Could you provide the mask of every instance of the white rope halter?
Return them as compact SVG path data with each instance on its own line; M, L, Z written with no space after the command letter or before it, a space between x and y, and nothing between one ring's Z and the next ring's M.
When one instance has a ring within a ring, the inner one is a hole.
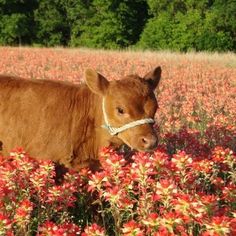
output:
M101 126L103 127L103 128L108 130L109 133L113 136L126 130L130 128L137 127L135 126L151 123L155 123L154 119L150 118L141 119L139 120L133 121L118 128L112 127L109 123L107 115L105 109L105 103L104 98L102 102L102 107L103 113L105 124Z

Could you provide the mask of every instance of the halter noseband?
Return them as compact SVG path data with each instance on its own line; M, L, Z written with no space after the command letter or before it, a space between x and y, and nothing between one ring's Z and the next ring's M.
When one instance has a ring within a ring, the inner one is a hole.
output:
M105 109L105 104L104 97L102 103L102 108L105 124L101 126L103 127L103 128L108 130L108 131L112 136L117 135L117 134L122 132L130 128L131 128L135 127L139 125L155 123L154 119L150 118L141 119L139 120L133 121L129 123L117 128L113 127L109 124L107 115Z

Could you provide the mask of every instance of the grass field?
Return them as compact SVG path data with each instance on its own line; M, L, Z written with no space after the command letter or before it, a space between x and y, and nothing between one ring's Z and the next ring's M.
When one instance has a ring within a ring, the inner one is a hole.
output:
M180 54L168 52L125 52L79 49L12 48L2 47L0 51L0 74L8 74L35 79L67 80L77 84L83 81L85 68L94 68L110 80L118 79L128 74L136 73L142 75L160 64L163 71L161 83L156 92L159 106L156 116L158 132L161 142L154 154L136 153L133 164L125 165L125 160L111 149L101 150L101 161L105 171L93 175L86 170L79 173L69 173L61 185L55 185L53 178L55 172L53 163L47 162L38 163L32 159L19 148L13 151L10 158L4 157L0 158L0 235L70 235L123 235L127 236L190 235L214 236L221 235L236 235L236 85L236 54L216 54L196 53Z

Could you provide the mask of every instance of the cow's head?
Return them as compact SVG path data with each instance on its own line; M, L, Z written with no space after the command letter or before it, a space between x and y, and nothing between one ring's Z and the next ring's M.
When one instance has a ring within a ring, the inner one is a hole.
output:
M90 69L87 69L85 75L87 84L91 91L103 97L103 104L99 104L103 110L104 126L111 135L115 135L119 138L126 144L132 148L141 151L150 151L156 148L158 141L153 128L154 116L157 109L157 101L154 94L154 91L160 81L161 75L161 68L157 67L142 78L137 75L130 75L119 81L109 81L100 74Z

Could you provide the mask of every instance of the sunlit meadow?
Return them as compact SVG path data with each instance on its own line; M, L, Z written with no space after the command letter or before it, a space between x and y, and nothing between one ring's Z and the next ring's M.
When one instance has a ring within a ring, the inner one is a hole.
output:
M110 80L118 79L128 74L136 73L142 76L154 67L160 65L163 71L161 83L156 92L159 106L156 116L157 123L156 128L160 138L160 145L153 154L136 153L129 162L121 155L108 148L101 150L100 158L104 171L93 173L87 170L67 173L61 185L55 184L55 167L53 163L36 161L20 147L14 147L8 157L0 157L0 235L25 235L50 236L54 235L111 236L145 236L198 235L205 236L236 235L236 54L200 54L192 53L186 54L143 52L129 52L95 51L83 49L50 49L10 48L2 47L0 51L0 73L35 79L67 80L77 84L83 81L85 68L90 67L97 70Z

